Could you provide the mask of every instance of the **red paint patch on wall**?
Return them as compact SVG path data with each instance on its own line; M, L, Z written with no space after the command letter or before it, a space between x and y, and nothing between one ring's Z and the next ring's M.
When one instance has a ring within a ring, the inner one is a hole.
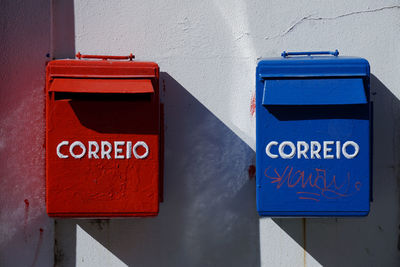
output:
M255 165L250 165L248 169L249 180L250 179L256 178L255 177L256 171L256 169Z
M255 93L253 93L251 100L250 110L251 116L254 116L255 114L256 103L255 100Z
M30 204L28 199L26 199L24 200L25 206L25 214L27 217L29 210L29 204Z

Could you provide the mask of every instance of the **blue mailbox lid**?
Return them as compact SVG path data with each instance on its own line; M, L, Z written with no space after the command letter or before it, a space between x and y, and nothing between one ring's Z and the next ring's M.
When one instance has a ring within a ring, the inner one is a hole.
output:
M305 77L309 78L316 77L362 77L369 76L370 68L368 61L362 58L353 57L331 56L295 56L297 57L275 58L268 58L262 59L258 62L257 73L261 79L282 78L286 78Z
M333 105L356 104L363 104L367 103L366 93L365 93L363 81L361 78L344 78L346 79L337 78L335 79L282 79L266 80L264 83L264 90L262 102L263 105Z
M352 104L367 104L369 91L368 84L370 69L368 61L362 58L353 57L323 56L311 56L301 56L277 58L267 58L259 61L257 69L257 74L261 80L264 80L264 91L262 105L329 105Z

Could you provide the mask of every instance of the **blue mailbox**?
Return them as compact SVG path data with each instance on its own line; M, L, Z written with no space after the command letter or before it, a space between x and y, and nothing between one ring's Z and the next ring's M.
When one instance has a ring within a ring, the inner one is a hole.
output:
M371 183L371 108L369 84L370 80L370 68L367 60L354 57L342 57L336 52L309 52L283 53L281 58L262 59L258 63L256 74L256 151L257 209L261 216L364 216L369 214Z

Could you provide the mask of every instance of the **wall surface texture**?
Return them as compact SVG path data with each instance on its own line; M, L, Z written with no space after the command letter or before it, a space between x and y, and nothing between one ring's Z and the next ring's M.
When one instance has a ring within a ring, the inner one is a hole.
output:
M53 220L49 219L45 212L45 188L44 109L44 88L45 62L49 59L47 55L50 51L50 39L51 17L50 4L49 0L27 1L6 1L0 0L0 190L0 266L53 266L53 245L54 241Z
M1 1L1 58L0 111L0 185L4 192L0 196L0 266L30 266L35 259L36 266L52 266L54 240L54 266L400 266L400 70L400 0L275 1L209 0L200 1L166 0L132 1L62 0L30 5L16 1ZM73 57L74 53L124 55L134 52L137 60L158 62L161 72L160 87L165 108L165 143L164 198L158 218L144 218L90 220L55 219L54 237L51 222L44 214L43 97L45 55L49 50L54 58ZM374 193L370 216L363 218L309 218L305 219L273 218L258 218L255 204L255 118L251 104L255 89L255 70L258 58L279 56L282 51L334 50L338 49L341 55L365 57L370 62L372 76L371 83L374 105Z

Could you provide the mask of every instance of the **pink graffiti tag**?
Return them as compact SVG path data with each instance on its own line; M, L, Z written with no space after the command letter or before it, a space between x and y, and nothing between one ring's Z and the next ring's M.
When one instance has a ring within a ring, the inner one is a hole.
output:
M283 186L287 186L289 188L293 188L299 196L298 198L304 200L320 201L321 197L328 199L337 199L351 196L356 192L360 190L362 184L359 180L354 183L355 192L351 193L349 192L351 187L350 178L350 173L347 171L347 176L342 184L338 186L336 179L336 175L332 175L332 178L327 177L326 170L324 169L315 168L312 172L306 174L304 170L296 169L291 166L287 166L282 170L278 170L277 168L267 167L264 172L265 177L269 179L271 184L276 184L276 188L279 189Z

